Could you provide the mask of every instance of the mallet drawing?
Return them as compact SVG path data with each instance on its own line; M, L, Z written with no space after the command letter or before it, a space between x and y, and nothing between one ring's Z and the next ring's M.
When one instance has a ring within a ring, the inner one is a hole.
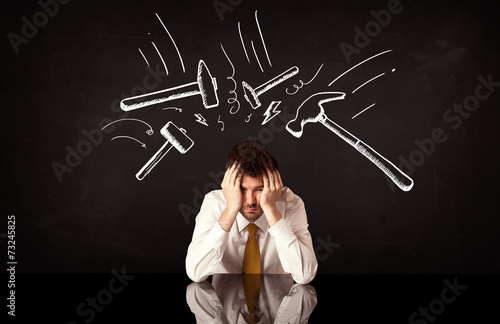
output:
M197 77L197 81L171 88L144 94L123 99L120 103L120 108L125 111L133 110L173 100L197 95L201 95L203 104L206 109L217 107L219 104L217 93L217 85L216 78L211 75L209 70L203 60L200 60L198 66Z
M258 98L259 96L273 87L286 80L298 73L299 71L298 67L295 66L277 76L263 84L255 88L253 88L247 83L243 81L242 84L245 99L249 102L253 109L257 109L262 105Z
M169 122L161 129L160 133L168 140L162 146L141 169L136 175L137 180L142 180L159 162L169 151L174 146L181 154L185 154L195 143L186 135L186 130L179 128L171 122Z
M340 92L321 92L311 96L302 103L299 107L295 118L287 123L286 128L292 135L298 138L302 136L304 125L309 122L316 123L321 123L367 158L386 174L398 187L404 191L409 191L413 186L413 180L410 178L391 162L369 146L340 126L328 118L324 111L323 104L332 101L344 99L346 93Z

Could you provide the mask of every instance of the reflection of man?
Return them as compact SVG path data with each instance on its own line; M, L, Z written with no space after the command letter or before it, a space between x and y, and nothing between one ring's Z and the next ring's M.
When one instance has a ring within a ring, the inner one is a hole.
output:
M213 275L212 284L207 281L200 283L191 283L186 290L186 299L191 311L195 314L197 323L248 323L248 313L246 296L244 286L245 275L225 274ZM260 295L256 308L258 323L306 323L317 303L317 297L314 288L308 285L293 284L293 281L289 275L261 275Z
M308 226L305 208L303 201L288 188L283 186L276 160L268 148L257 142L242 142L233 148L226 159L226 172L221 185L222 189L213 191L206 195L196 220L192 241L189 246L186 261L187 274L194 281L202 281L215 273L252 273L279 274L290 273L297 283L306 284L314 278L317 270L317 263Z

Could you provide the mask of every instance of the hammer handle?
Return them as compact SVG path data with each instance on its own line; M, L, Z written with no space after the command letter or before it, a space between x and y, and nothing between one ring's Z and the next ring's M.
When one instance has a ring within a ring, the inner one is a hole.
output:
M172 147L173 146L170 142L166 141L162 146L151 158L141 169L136 175L137 180L142 180L159 162L168 152Z
M179 86L160 90L135 96L123 99L120 103L120 108L125 111L128 111L137 109L177 99L192 96L200 93L199 86L197 82L192 82Z
M413 180L392 163L372 148L328 118L324 113L320 119L321 123L353 147L373 163L381 170L403 191L409 191L413 186Z

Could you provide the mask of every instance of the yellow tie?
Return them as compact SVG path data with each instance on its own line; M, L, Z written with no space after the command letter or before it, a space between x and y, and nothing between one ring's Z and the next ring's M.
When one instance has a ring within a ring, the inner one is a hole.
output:
M260 280L261 274L249 274L243 273L243 284L245 299L248 309L249 314L244 320L249 324L255 324L259 322L259 318L256 313L258 302L260 295Z
M260 256L259 247L255 235L259 227L252 223L251 223L246 226L246 228L249 234L244 253L242 273L246 273L255 274L260 274L261 272Z

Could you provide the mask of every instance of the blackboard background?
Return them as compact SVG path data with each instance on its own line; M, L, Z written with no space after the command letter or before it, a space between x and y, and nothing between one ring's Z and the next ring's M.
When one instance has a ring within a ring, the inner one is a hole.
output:
M243 1L220 19L211 1L73 1L59 7L59 12L15 53L6 35L11 31L21 36L22 16L31 19L40 8L35 1L2 1L2 48L1 107L2 155L2 233L7 233L7 215L16 215L16 253L19 272L108 272L125 266L129 272L184 272L185 253L194 227L194 214L182 216L181 208L198 209L202 193L215 188L213 173L220 176L227 153L235 144L252 136L262 139L277 156L285 184L303 198L307 208L311 233L319 257L319 273L498 273L500 269L497 202L499 191L497 128L500 96L498 88L455 130L443 118L443 113L475 92L479 76L500 80L498 35L500 11L498 2L401 1L402 11L348 62L339 47L341 41L354 45L355 27L363 28L373 19L369 11L386 9L388 1ZM116 109L116 100L144 82L145 63L137 48L143 49L152 67L162 63L150 43L156 43L170 71L156 89L194 82L198 61L203 58L219 83L220 107L206 110L199 97L185 98L164 106L181 107L183 112L152 107L131 112L127 117L145 120L156 132L148 137L145 125L135 122L120 122L60 181L53 169L54 160L64 165L68 146L74 149L87 139L82 132L101 128L100 121L120 119L125 113ZM327 115L397 164L418 148L414 141L431 137L433 129L442 128L447 137L411 174L416 186L409 192L393 189L378 168L321 125L307 125L303 136L298 140L282 128L306 97L321 91L349 91L383 71L387 75L358 91L353 99L331 106ZM185 129L196 144L184 155L172 150L142 182L135 179L135 174L165 140L158 131L169 121ZM257 86L295 65L301 73L261 96L263 106L254 111L243 98L241 80ZM228 112L231 68L219 45L223 45L234 65L240 111L233 115ZM281 100L282 116L262 127L263 113L272 100ZM238 34L238 21L249 50L253 39L265 72L261 72L252 52L247 63ZM326 87L334 78L361 61L388 49L394 50L352 71L331 87ZM180 50L186 67L184 74L173 44L154 14L160 15ZM311 78L324 62L318 77L291 97L284 90ZM256 10L273 67L266 60L255 20ZM133 136L148 145L145 149L132 140L110 138L121 135ZM207 119L208 127L196 122L195 113L201 113ZM352 120L352 116L376 101L376 106ZM341 245L326 247L324 241ZM225 126L222 132L219 115Z

